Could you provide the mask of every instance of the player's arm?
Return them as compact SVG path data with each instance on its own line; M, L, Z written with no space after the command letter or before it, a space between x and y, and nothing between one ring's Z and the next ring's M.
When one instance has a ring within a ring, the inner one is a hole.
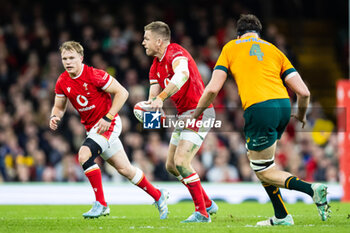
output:
M160 85L157 83L153 83L155 84L151 84L150 87L148 100L150 104L151 103L151 99L152 100L157 97L157 96L161 91L162 90Z
M97 133L101 133L101 134L108 130L112 121L114 117L120 110L125 103L129 95L128 91L115 79L113 77L109 77L112 79L111 83L104 91L113 95L114 95L112 102L112 105L108 113L102 118L100 120L98 123L98 129Z
M111 77L112 81L110 85L105 91L109 93L114 95L113 102L112 100L112 105L109 111L113 116L117 114L125 103L129 95L129 92L115 79Z
M189 78L189 74L188 61L184 56L173 61L172 65L173 71L174 69L174 74L172 78L164 90L157 95L156 99L152 102L151 107L156 108L160 108L163 106L163 102L168 98L175 94L178 90L179 91Z
M213 71L212 77L209 83L206 87L198 103L195 111L192 116L196 120L213 101L221 89L227 77L227 73L225 71L218 69L217 69Z
M310 93L306 85L302 79L298 72L294 72L290 74L285 78L285 82L289 88L296 93L297 97L298 111L296 115L291 115L294 117L299 121L302 123L303 128L306 122L306 112L310 99Z
M49 127L53 130L56 130L59 122L63 116L66 110L68 100L66 96L58 96L56 95L53 108L52 109L49 123Z

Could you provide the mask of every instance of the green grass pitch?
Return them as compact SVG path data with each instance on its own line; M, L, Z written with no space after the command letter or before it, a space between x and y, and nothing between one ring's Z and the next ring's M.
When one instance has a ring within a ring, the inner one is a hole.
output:
M322 222L319 217L315 206L302 203L290 204L286 205L295 222L295 226L255 227L256 222L267 218L273 214L273 210L271 204L261 204L254 202L247 202L240 204L229 204L222 202L217 202L219 206L219 211L217 215L212 216L212 223L203 223L181 224L180 221L188 217L194 209L192 202L184 202L174 205L169 205L170 214L168 219L162 221L158 219L158 212L153 205L111 205L111 215L97 219L85 219L80 215L91 207L86 205L0 205L0 233L14 233L18 232L22 233L31 232L35 233L48 232L58 232L56 233L72 232L76 233L81 232L87 233L94 232L106 233L119 232L173 232L178 233L182 232L199 233L210 232L214 233L229 232L245 233L246 232L276 232L280 233L289 232L302 232L307 233L318 232L330 232L335 233L346 232L350 232L350 203L343 203L335 202L331 203L332 216L327 222Z

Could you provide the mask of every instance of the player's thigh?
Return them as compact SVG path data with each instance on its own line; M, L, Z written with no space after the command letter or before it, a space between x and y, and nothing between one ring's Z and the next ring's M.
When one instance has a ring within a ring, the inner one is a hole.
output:
M170 142L167 156L166 165L167 170L176 170L174 159L174 157L177 146L171 143Z
M132 166L124 150L125 149L120 149L120 150L106 160L108 163L118 170L118 171L127 170L131 169Z
M201 146L204 140L208 133L211 129L212 124L215 120L215 112L214 108L207 108L203 113L203 115L197 120L202 122L202 124L198 124L201 126L197 128L197 122L193 125L187 125L182 131L180 135L180 140L185 140L189 141L193 143L199 147ZM192 114L192 110L188 111L183 114Z
M115 120L107 131L102 134L97 133L98 129L98 123L96 123L92 129L87 133L87 138L90 138L96 142L101 147L102 151L102 153L109 149L114 142L115 140L119 140L119 136L120 134L122 129L121 120L119 116L118 115L115 119Z
M276 141L274 144L267 148L260 151L249 150L248 153L248 159L251 160L266 160L274 158L275 153L276 149L276 143L277 145Z
M169 144L175 146L176 148L179 143L180 139L180 137L182 130L180 127L176 127L172 133L171 136Z
M186 164L190 166L190 163L198 151L203 142L206 135L207 135L208 131L197 132L193 130L187 129L183 129L185 130L182 130L180 135L179 140L174 156L174 161L175 165L177 165L181 164L186 165Z
M171 136L169 144L168 154L167 159L167 167L171 168L171 166L174 166L175 168L174 158L176 149L180 141L180 137L182 130L180 127L176 127L172 133Z
M122 129L120 117L116 117L115 124L107 131L101 135L96 132L90 132L88 136L92 138L101 146L102 150L101 157L105 160L107 160L121 150L124 150L122 143L119 138Z
M200 147L201 146L199 146L193 142L188 140L180 140L180 141L176 149L174 157L174 161L176 165L188 165L190 166L191 161L198 151Z

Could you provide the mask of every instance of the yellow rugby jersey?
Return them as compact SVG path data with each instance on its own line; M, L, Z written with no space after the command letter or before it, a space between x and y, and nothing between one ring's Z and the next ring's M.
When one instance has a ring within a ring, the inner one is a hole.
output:
M295 71L296 71L288 59L280 50L270 43L254 36L250 36L240 39L232 40L224 46L214 69L219 69L226 72L230 71L234 77L238 86L238 90L242 103L243 110L254 104L271 99L276 99L289 98L286 88L283 83L283 81L287 75Z

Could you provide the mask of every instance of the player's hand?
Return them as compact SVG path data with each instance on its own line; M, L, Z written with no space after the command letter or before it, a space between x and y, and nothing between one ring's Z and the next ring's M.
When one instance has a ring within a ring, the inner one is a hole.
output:
M306 123L306 117L305 116L301 116L298 114L292 114L291 117L296 119L297 120L302 123L302 127L303 129Z
M56 130L58 127L58 125L61 119L58 117L54 115L50 117L49 126L52 130Z
M163 106L163 101L158 97L157 97L153 100L151 100L151 102L150 107L155 110L157 111L157 110L159 111Z
M101 118L98 123L97 126L97 132L98 134L102 134L108 130L111 124L111 122L108 122L102 118Z

